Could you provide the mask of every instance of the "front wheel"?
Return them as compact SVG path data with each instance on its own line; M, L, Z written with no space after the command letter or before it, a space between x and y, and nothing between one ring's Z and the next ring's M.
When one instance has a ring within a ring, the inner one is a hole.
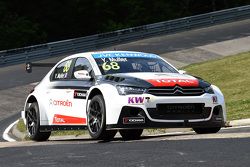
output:
M118 131L112 130L106 130L106 114L105 103L102 95L95 95L91 100L87 113L87 117L88 123L87 125L90 136L94 139L101 140L109 140L113 139L117 132Z
M214 127L210 128L193 128L194 131L198 134L205 134L216 133L222 128L220 127Z
M27 119L27 126L26 124L28 134L30 139L36 141L45 141L50 137L51 133L52 132L40 132L40 117L38 104L37 102L33 102L30 106L28 111L27 112L26 121Z
M121 135L124 140L134 140L139 139L143 131L143 129L123 129L125 130L121 130L119 131Z

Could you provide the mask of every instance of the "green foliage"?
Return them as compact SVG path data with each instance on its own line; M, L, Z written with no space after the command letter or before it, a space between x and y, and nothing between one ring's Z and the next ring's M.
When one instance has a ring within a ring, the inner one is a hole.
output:
M99 33L146 24L193 15L243 5L250 4L249 0L209 0L205 1L199 0L156 0L119 0L121 1L113 0L45 0L36 1L28 0L0 0L0 50L26 46L41 43L54 41L78 37Z
M184 69L189 73L198 76L218 86L222 91L225 97L227 110L228 114L228 119L231 120L245 118L250 118L250 89L249 85L250 81L250 52L241 54L232 56L219 60L210 61L189 66Z
M24 123L23 119L19 119L18 123L17 124L17 129L21 132L26 132L26 127Z
M5 49L11 48L20 47L31 45L35 43L39 43L47 41L46 40L46 33L42 31L39 29L39 25L36 23L31 22L31 21L24 17L21 17L16 14L15 14L8 12L6 7L5 7L3 2L0 2L0 50Z

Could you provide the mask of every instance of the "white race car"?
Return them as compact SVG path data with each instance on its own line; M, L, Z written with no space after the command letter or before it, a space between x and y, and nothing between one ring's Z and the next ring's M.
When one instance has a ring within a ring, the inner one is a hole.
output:
M136 139L140 137L145 128L191 127L196 133L215 133L219 131L221 127L225 126L226 118L226 111L224 98L222 93L219 88L199 78L188 75L172 66L158 55L147 53L123 51L107 51L103 52L92 52L77 54L67 57L56 64L28 96L24 108L23 117L26 123L28 133L31 139L37 141L47 140L53 130L83 129L87 128L91 137L95 139L109 140L113 138L118 130L124 139Z

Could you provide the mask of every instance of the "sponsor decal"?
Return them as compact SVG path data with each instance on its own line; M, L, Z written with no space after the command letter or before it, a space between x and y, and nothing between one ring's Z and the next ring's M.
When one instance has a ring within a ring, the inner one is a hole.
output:
M143 104L145 99L144 97L128 97L128 104Z
M124 117L123 120L123 124L144 124L145 122L145 118L143 117Z
M150 101L150 97L145 97L147 103L151 102Z
M212 100L214 104L217 104L218 103L218 99L217 96L212 96Z
M49 105L57 106L68 107L72 107L72 102L68 100L56 100L50 99L49 103L51 104Z
M111 52L107 53L98 53L92 54L93 58L97 59L100 58L128 58L132 57L143 58L158 58L158 56L154 54L141 53L133 52Z
M198 87L199 85L199 83L197 79L148 79L150 80L146 80L154 86L158 87L159 86L167 86L172 87L178 85L182 87Z
M103 70L107 71L112 70L119 70L120 68L119 64L116 62L108 62L110 63L106 62L102 64L102 66Z
M56 73L55 76L56 79L63 79L67 78L67 73Z
M77 99L86 99L87 93L86 91L81 91L75 90L74 93L74 98Z
M77 117L67 116L63 115L55 114L53 118L53 124L86 124L86 118L81 118Z
M118 57L116 58L101 58L101 59L104 63L109 61L110 62L127 62L127 58L124 58Z

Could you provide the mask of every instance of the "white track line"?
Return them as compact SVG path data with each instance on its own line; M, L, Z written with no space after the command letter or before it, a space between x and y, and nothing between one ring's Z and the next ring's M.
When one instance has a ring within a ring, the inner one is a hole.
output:
M11 129L19 120L16 120L16 121L9 125L5 130L2 137L3 137L3 139L9 142L13 142L17 141L15 140L9 136L9 132Z
M222 128L223 130L232 129L246 128L249 128L250 126L250 125L241 125L241 126L227 127Z
M30 85L37 86L35 85L39 84L39 82L35 82L30 84Z

